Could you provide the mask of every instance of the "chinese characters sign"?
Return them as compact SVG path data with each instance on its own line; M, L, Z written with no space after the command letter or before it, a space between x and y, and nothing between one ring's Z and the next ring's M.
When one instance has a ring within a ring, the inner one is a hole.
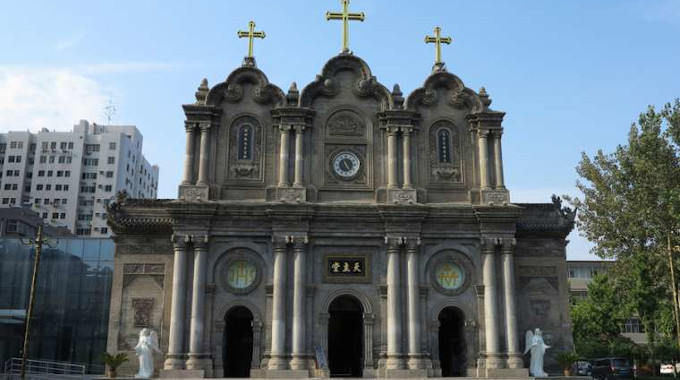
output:
M368 265L368 261L366 257L358 256L326 256L325 261L325 265L326 269L325 274L326 279L332 281L337 279L341 281L345 280L347 281L360 280L358 281L368 280L370 275L370 269Z

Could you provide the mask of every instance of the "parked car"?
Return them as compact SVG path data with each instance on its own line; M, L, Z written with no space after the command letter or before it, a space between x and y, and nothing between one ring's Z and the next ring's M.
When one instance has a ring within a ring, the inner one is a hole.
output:
M593 379L602 380L632 379L634 376L634 372L632 364L629 359L617 357L612 357L610 358L603 358L597 359L593 362L591 375Z
M579 360L572 364L572 373L577 376L591 376L592 370L592 365L590 362L583 360Z

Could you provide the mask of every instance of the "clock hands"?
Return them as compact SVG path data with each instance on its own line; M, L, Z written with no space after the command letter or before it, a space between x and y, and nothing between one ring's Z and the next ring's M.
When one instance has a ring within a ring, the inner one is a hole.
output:
M343 170L349 171L351 168L351 166L349 164L349 160L347 159L343 159L342 161L341 159L340 165Z

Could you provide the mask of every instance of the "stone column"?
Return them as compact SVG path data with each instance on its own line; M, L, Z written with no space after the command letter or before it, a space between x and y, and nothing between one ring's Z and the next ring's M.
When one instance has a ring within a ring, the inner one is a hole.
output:
M251 322L253 333L253 350L252 355L251 368L256 369L260 369L260 362L261 340L261 334L263 323L258 319L256 319Z
M403 187L407 189L412 188L411 177L411 135L411 128L404 127L402 128L403 148Z
M199 169L199 173L197 185L202 185L204 186L208 184L208 177L209 155L209 137L210 123L201 123L199 126L201 131L200 138L200 152Z
M439 341L438 336L441 323L438 319L434 319L430 321L430 334L431 338L430 341L431 345L430 347L431 351L431 355L433 362L433 367L437 369L441 369L441 361L439 355Z
M288 176L289 152L289 138L291 127L282 125L279 127L280 133L280 141L279 172L279 176L278 187L287 187L289 183Z
M515 292L515 278L513 258L513 252L516 242L514 238L511 239L503 239L502 252L502 258L504 285L505 307L506 331L506 344L508 352L508 368L523 368L523 364L522 353L520 352L518 331L517 330L517 314Z
M182 185L188 185L192 184L193 178L194 157L195 137L195 133L196 127L195 123L185 122L186 138L186 145L184 167L184 173L182 183Z
M398 183L397 174L397 132L396 128L392 127L387 127L386 131L387 135L387 148L388 178L388 187L393 188L397 187Z
M319 338L320 344L325 354L328 355L328 327L330 316L330 314L325 311L319 314L319 322L322 330L321 330Z
M480 179L480 188L484 190L490 189L489 182L488 151L488 140L489 132L485 130L478 130L477 134L478 140L479 167Z
M387 357L386 369L404 369L404 364L402 356L402 345L401 330L402 332L401 317L400 281L401 279L399 254L400 248L400 241L396 239L389 239L387 247L387 351Z
M372 313L368 314L364 313L363 315L364 327L364 368L369 369L373 369L373 328L375 317Z
M484 238L482 242L483 277L484 289L485 332L486 350L486 368L500 368L501 364L499 352L498 306L497 295L495 257L495 239L488 239Z
M295 127L295 160L294 187L301 187L303 184L303 143L304 131L305 129L304 125L299 125Z
M494 132L493 144L495 163L494 162L496 182L495 187L498 190L505 189L504 182L502 155L501 143L502 131L498 131Z
M205 293L207 258L207 253L208 235L201 237L196 237L196 241L194 244L194 266L191 309L189 358L186 364L188 369L207 369L202 366L201 359L207 358L210 355L203 353L204 325Z
M292 359L290 363L291 369L307 369L307 364L305 354L305 326L306 276L306 241L299 239L295 241L293 250L294 254L294 284L293 307L292 344Z
M164 370L171 370L184 369L184 353L183 349L184 327L185 320L184 315L186 296L186 282L187 278L186 269L186 249L189 242L189 236L182 237L173 235L174 251L173 280L171 314L168 351L164 365Z
M409 369L424 369L425 367L421 347L420 295L420 291L418 274L419 270L419 257L418 253L419 249L419 241L409 241L407 244L407 285L408 291L407 295L408 305L408 323L409 341L408 354L409 358L408 365Z
M272 327L271 358L268 364L268 369L287 369L287 363L285 350L286 330L286 278L287 242L276 242L274 248L274 258L272 310Z

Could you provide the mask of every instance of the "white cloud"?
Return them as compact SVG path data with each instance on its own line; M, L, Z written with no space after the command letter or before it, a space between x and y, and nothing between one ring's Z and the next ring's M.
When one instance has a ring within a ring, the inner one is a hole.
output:
M181 67L185 67L185 64L158 62L117 62L115 63L109 63L89 64L76 66L75 68L78 72L82 72L90 75L109 74L127 72L137 72L164 71L173 70Z
M69 130L81 119L94 120L98 119L109 97L106 90L101 84L89 77L76 73L72 70L64 68L36 68L4 67L0 66L0 132L29 129L35 131L43 127L58 130Z
M70 49L84 39L85 35L85 32L79 32L79 33L64 39L57 42L52 46L55 51L61 52Z

